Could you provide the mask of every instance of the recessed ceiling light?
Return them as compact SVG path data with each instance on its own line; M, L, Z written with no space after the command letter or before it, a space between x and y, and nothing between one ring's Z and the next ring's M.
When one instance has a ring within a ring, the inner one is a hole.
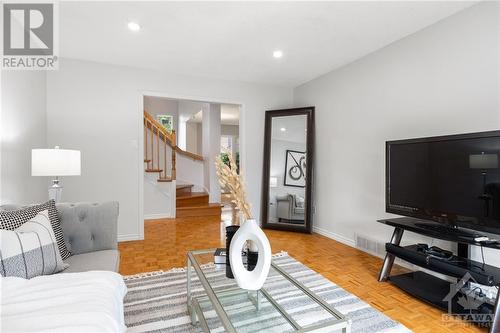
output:
M276 58L281 58L283 56L283 52L280 50L275 50L273 53L273 57Z
M286 130L286 128L283 127L279 129L282 131L283 132L287 131Z
M138 23L132 21L128 23L128 28L132 31L138 31L142 28L141 27Z

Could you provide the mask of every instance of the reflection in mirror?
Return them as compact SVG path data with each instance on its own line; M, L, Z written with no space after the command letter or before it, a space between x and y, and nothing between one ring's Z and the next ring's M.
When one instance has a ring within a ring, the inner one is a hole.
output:
M305 221L305 211L306 161L306 141L307 119L306 115L294 115L296 116L278 117L273 117L272 122L271 153L270 168L269 191L269 206L268 223L291 223L304 225Z
M311 228L310 218L311 214L311 170L307 169L311 166L312 146L313 113L314 108L307 108L270 111L266 112L266 127L264 173L263 214L262 219L264 227L277 229L310 232Z

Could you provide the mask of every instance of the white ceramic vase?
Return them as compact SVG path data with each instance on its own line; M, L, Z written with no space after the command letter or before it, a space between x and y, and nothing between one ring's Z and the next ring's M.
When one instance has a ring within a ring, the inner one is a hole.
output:
M240 227L231 240L230 249L230 260L232 272L237 283L240 288L248 290L257 290L261 289L268 275L271 264L272 255L269 241L266 236L257 223L255 219L249 219ZM248 271L244 266L241 253L244 245L247 240L251 240L258 250L258 260L256 266L252 271Z

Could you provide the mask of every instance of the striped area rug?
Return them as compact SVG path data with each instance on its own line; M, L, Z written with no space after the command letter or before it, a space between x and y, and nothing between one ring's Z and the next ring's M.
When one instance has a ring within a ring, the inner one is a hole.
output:
M174 269L167 272L156 272L124 277L128 290L124 301L125 321L128 328L127 332L201 332L200 328L191 324L187 311L186 298L186 269ZM392 320L355 296L349 293L297 261L285 253L274 255L273 261L351 320L353 333L374 333L411 332L401 324ZM288 282L271 273L264 287L289 313L293 313L293 318L301 325L325 320L325 314L311 307L310 300L299 292ZM263 320L255 320L255 308L246 297L240 299L231 297L232 304L223 304L229 310L232 321L238 332L286 332L290 330L276 311L271 313ZM202 267L215 290L236 286L234 280L225 278L225 270L217 269L213 264ZM212 332L225 332L215 314L209 304L202 303L203 311ZM204 295L203 289L193 271L193 296ZM263 302L260 314L265 313L267 307L272 307L269 303Z

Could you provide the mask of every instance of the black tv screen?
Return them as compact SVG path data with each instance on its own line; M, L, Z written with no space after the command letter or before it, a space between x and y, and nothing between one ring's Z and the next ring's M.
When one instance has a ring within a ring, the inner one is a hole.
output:
M500 131L404 140L386 142L386 212L436 221L460 227L500 234Z

